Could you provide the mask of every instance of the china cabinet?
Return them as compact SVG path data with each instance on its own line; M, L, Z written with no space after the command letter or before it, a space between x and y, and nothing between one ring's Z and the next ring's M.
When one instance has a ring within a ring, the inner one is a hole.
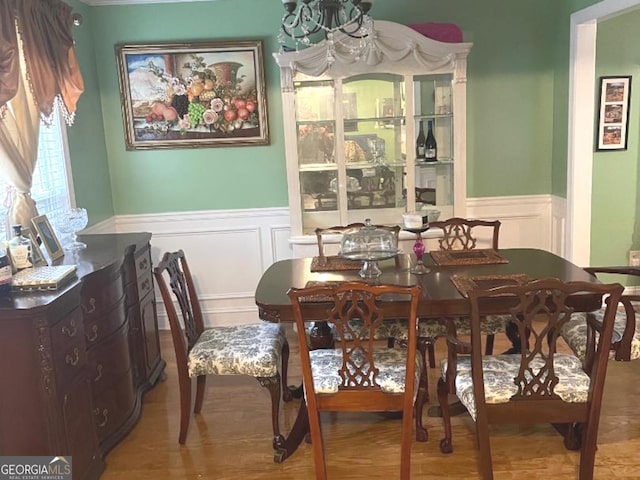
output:
M280 67L292 240L293 245L309 243L315 228L361 222L369 218L376 224L400 224L404 213L426 204L441 211L441 217L464 216L466 191L465 147L466 129L466 59L472 45L468 43L443 43L427 37L404 25L385 21L376 21L374 34L362 41L338 35L301 51L275 53L274 58ZM416 141L421 121L426 131L430 122L437 142L437 161L428 163L416 158Z

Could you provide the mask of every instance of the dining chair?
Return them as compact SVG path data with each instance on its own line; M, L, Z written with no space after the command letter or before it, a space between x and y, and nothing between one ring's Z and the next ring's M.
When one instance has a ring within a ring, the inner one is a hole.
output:
M285 441L279 430L279 406L281 391L284 401L292 400L292 395L287 386L287 374L289 347L283 325L265 322L231 326L218 326L205 328L200 305L190 270L183 249L175 252L166 252L153 271L168 316L176 359L180 397L180 422L179 443L184 445L189 427L193 376L197 378L194 413L201 413L203 402L207 375L245 375L254 377L270 392L273 436L272 444L275 451ZM172 293L180 311L178 315Z
M610 357L618 361L628 361L640 358L640 321L637 317L636 310L640 305L640 295L635 293L625 293L621 298L622 309L616 310L612 347ZM573 315L570 321L565 324L561 330L562 337L576 355L584 359L587 345L587 329L583 317L586 315L581 313ZM640 279L640 267L628 266L610 266L606 267L586 267L585 270L602 279L618 278L622 281L626 280L633 285L638 283ZM592 313L598 321L602 321L605 308Z
M483 248L478 244L481 237L493 250L498 250L499 240L499 232L501 224L500 220L491 220L468 219L457 217L453 217L442 221L430 222L430 229L442 229L443 235L438 241L439 247L442 251L461 250L473 250L477 248ZM432 368L436 368L435 349L435 341L439 338L447 335L449 329L447 320L435 318L421 318L419 322L418 348L423 355L426 370L426 360ZM500 315L488 315L482 325L482 330L486 337L486 354L492 354L495 334L506 332L509 321L508 316ZM457 335L466 336L470 335L469 318L457 317L451 319ZM407 337L396 337L403 342Z
M540 279L517 285L500 286L492 289L475 288L468 293L471 309L471 344L466 344L456 337L447 337L448 355L442 366L441 378L438 383L438 395L444 426L444 436L439 445L443 453L453 452L452 434L448 395L455 394L468 411L475 424L480 474L484 480L493 479L489 428L490 424L523 424L550 423L563 435L565 447L572 450L580 449L579 479L584 480L592 479L602 397L616 310L623 288L620 284L603 284L587 282L563 282L557 279ZM506 297L514 297L508 313L520 334L520 354L482 355L481 326L484 308L491 308L491 301L504 301ZM583 317L589 336L585 358L581 360L577 356L558 352L557 346L560 330L573 316L572 296L594 295L597 300L605 296L608 301L600 324L590 316Z
M316 228L315 233L317 241L318 251L318 257L320 262L326 261L331 256L327 256L325 252L325 237L330 236L343 235L356 232L366 225L363 223L358 222L342 226L334 226L326 228ZM406 319L389 319L382 324L377 325L374 331L374 340L386 340L393 343L393 338L400 337L406 337L408 328ZM374 225L375 228L389 231L393 234L397 242L401 228L397 225L392 226L382 225ZM362 322L356 318L352 318L350 322L351 329L359 331L362 329ZM345 335L350 336L349 331Z
M323 411L354 412L402 411L401 464L401 479L406 480L410 479L411 423L415 417L417 441L427 441L427 432L422 423L423 390L421 370L422 362L416 348L417 310L421 286L406 287L389 285L371 285L360 282L347 282L335 285L319 285L303 288L291 288L288 293L291 301L299 339L303 381L317 480L325 480L328 476L319 413ZM407 348L387 348L377 346L371 333L379 324L386 321L385 305L401 299L406 306L406 317L409 327L409 342ZM304 307L315 302L327 303L325 318L337 331L337 348L310 350L304 330L304 324L307 320ZM355 318L361 319L363 326L358 330L351 329L350 321Z

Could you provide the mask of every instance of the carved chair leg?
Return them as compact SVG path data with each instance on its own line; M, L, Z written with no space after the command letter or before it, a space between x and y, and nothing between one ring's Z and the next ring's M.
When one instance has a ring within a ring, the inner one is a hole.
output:
M293 395L291 389L288 388L288 365L290 353L289 342L285 339L282 349L281 356L281 363L282 361L281 370L282 374L281 377L281 381L282 395L283 401L288 402L293 399Z
M480 475L483 480L493 480L493 473L490 442L489 433L489 427L487 422L479 422L476 418L476 431L477 447L479 451L479 471Z
M387 342L387 347L390 348L394 348L395 344L395 338L393 337L388 337Z
M276 377L256 377L260 385L268 389L271 397L271 405L273 437L273 449L276 450L283 447L285 442L285 438L281 435L279 427L279 412L280 406L281 384L280 374L276 374Z
M179 370L178 381L179 379L180 399L180 421L179 444L185 444L191 415L191 379L186 372L181 375Z
M197 382L196 395L194 409L194 413L199 414L202 408L205 390L206 384L206 375L199 375L197 378Z
M418 337L417 344L417 350L420 352L422 364L422 372L421 376L428 377L427 363L426 361L427 351L430 341L429 337ZM429 397L428 382L424 381L424 403L427 403L429 401ZM421 381L422 384L422 378Z
M427 373L424 369L421 373L417 396L414 406L414 413L416 425L416 442L426 442L428 439L428 431L423 425L423 408L425 403L427 402L425 398L428 394L427 388L428 388L427 384L428 378Z
M580 428L581 432L582 446L580 455L579 476L579 480L593 480L594 466L595 456L597 448L598 422L598 418L594 419L594 415L590 415L590 419L584 424L577 424Z
M431 339L427 346L428 352L429 363L431 368L436 368L436 361L435 354L434 339Z
M442 453L453 453L452 438L451 417L448 400L449 391L449 387L445 381L440 377L437 387L437 392L442 416L444 431L444 437L440 442L440 449Z

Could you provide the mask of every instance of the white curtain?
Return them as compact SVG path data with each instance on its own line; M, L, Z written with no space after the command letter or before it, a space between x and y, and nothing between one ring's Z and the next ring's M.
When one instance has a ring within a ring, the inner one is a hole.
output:
M7 225L19 224L30 227L30 219L38 215L35 203L30 194L33 174L37 160L40 119L40 113L33 99L25 87L26 83L25 75L24 60L21 55L20 61L21 67L17 94L11 100L3 113L4 117L0 123L0 170L14 187L6 192L5 203L8 208Z

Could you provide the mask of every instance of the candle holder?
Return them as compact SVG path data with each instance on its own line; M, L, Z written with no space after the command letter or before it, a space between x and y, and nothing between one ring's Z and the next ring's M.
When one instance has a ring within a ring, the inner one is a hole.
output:
M412 233L416 234L416 239L413 246L413 251L416 257L416 264L409 269L410 273L419 275L429 273L431 270L423 264L423 258L425 251L425 246L422 239L422 233L429 229L429 225L426 224L419 228L404 228L404 230Z

